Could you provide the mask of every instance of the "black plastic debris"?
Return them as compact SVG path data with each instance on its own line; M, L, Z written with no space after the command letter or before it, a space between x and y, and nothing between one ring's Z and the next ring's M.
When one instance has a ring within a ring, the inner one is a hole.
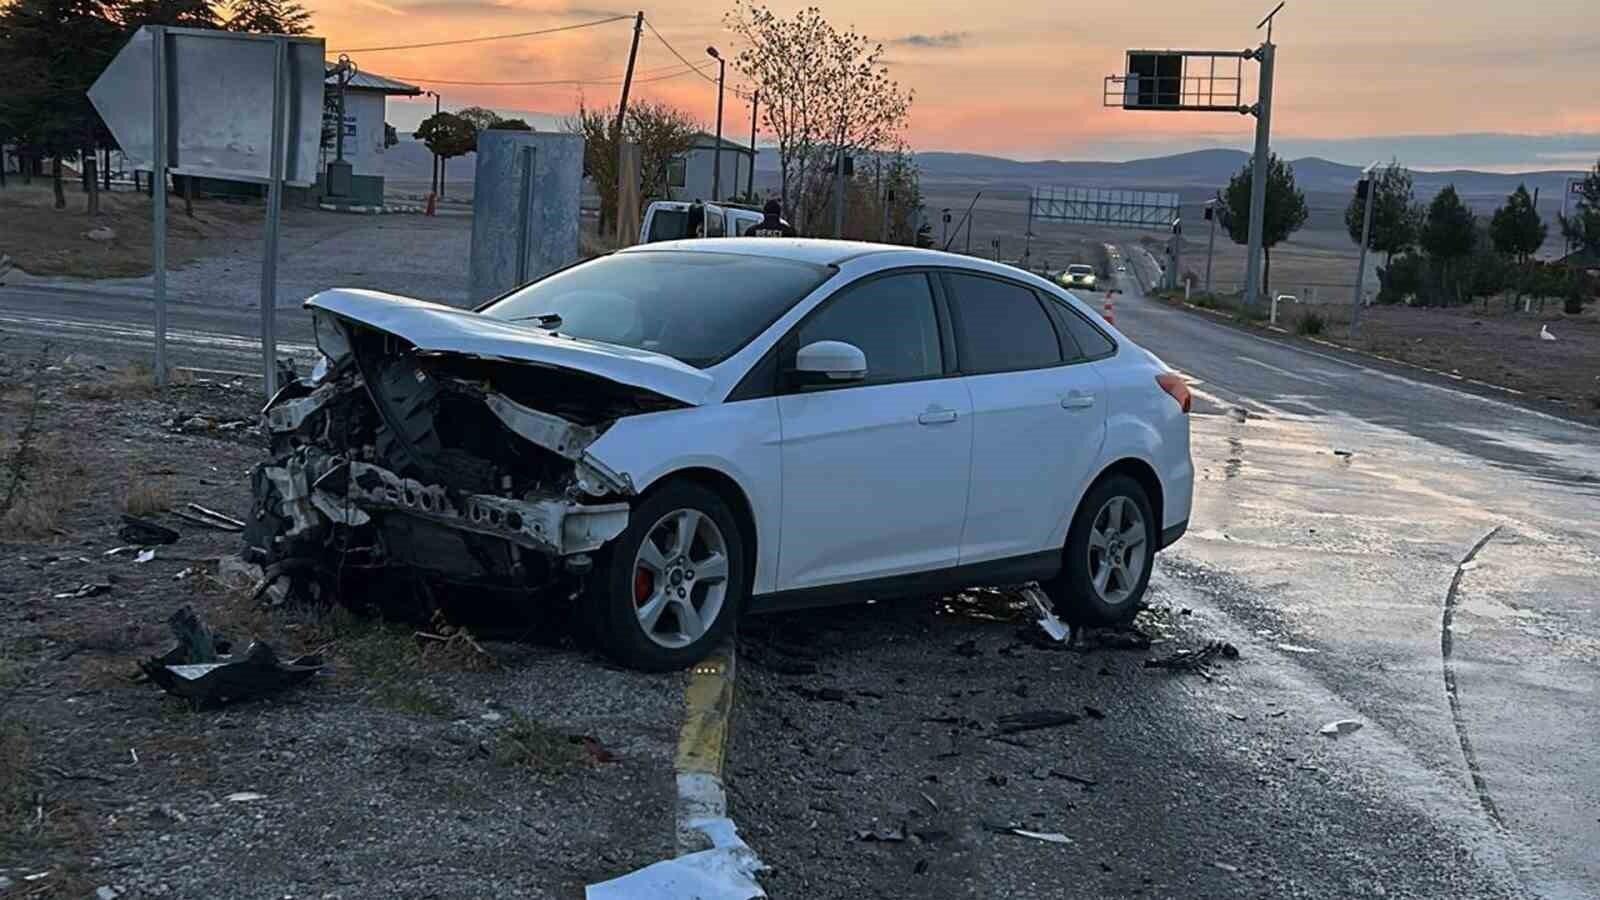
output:
M1208 665L1218 659L1236 659L1240 656L1238 649L1230 643L1219 641L1214 641L1197 650L1183 650L1162 658L1145 660L1145 668L1162 669L1173 671L1192 671L1204 674Z
M1004 715L997 718L997 734L1007 735L1073 724L1081 720L1079 715L1061 710L1040 709Z
M168 693L188 700L198 706L217 705L269 695L305 682L322 670L323 660L314 654L281 661L271 646L253 640L242 654L230 654L231 644L208 629L188 606L184 606L168 620L178 644L166 653L141 663L140 668L149 679Z
M133 544L148 545L165 545L175 543L180 537L179 532L149 520L124 513L121 518L124 523L118 534L121 539Z
M1081 649L1131 650L1138 651L1149 649L1153 642L1152 636L1133 626L1126 625L1095 629L1085 629L1078 635L1078 642Z

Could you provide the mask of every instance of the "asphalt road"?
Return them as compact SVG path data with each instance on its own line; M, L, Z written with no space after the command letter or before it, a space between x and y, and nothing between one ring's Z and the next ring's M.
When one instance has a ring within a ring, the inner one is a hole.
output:
M1130 278L1117 304L1118 327L1195 380L1194 453L1199 474L1192 531L1157 566L1155 599L1172 610L1191 609L1170 631L1174 646L1222 637L1237 644L1243 659L1216 665L1212 680L1150 674L1128 653L1059 654L1017 645L1014 626L981 609L894 605L778 616L751 629L753 654L732 753L734 813L774 871L774 896L1500 896L1600 896L1600 535L1600 432L1358 357L1266 339L1145 299ZM0 351L21 352L42 342L112 361L147 357L151 315L147 299L0 288ZM259 370L257 313L172 304L170 346L174 364L247 374ZM1090 704L1107 717L1033 735L1026 747L984 740L998 714L1031 707ZM310 332L303 312L279 310L280 346L310 361ZM938 820L926 838L880 844L856 840L857 830ZM987 830L998 821L1069 835L1075 845L1049 844ZM1320 724L1345 717L1364 722L1362 731L1334 740L1316 734ZM839 686L849 701L807 700L821 686ZM783 665L779 647L800 655L806 666ZM1089 788L1049 772L1091 776ZM977 657L952 651L972 639Z

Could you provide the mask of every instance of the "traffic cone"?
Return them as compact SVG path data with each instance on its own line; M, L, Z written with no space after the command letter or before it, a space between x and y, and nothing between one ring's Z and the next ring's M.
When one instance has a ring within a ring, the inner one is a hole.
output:
M427 196L425 211L425 216L435 216L436 212L436 195L431 191Z
M1115 311L1111 293L1107 291L1103 306L1103 316L1108 323L1115 325Z

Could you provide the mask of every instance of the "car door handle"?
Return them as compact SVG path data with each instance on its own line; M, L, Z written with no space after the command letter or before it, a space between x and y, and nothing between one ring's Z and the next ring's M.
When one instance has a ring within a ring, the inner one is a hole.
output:
M1083 409L1092 408L1095 404L1095 395L1087 393L1074 391L1062 397L1060 401L1061 407L1065 409Z
M925 425L946 424L955 422L958 417L957 411L952 409L930 410L919 415L916 420L921 424Z

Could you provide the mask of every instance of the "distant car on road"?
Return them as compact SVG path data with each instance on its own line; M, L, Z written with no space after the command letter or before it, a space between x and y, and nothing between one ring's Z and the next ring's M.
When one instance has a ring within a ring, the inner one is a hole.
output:
M926 250L828 240L685 240L637 246L569 267L471 310L365 290L327 290L307 300L323 360L309 378L288 383L265 409L273 457L254 472L255 507L246 537L254 561L318 580L347 576L410 597L444 584L573 606L574 615L619 662L649 671L689 667L721 643L742 613L941 593L977 585L1041 584L1061 616L1085 625L1129 622L1141 605L1156 554L1187 530L1194 478L1185 380L1057 284L996 262Z
M1068 266L1061 278L1061 283L1070 288L1082 288L1086 290L1095 290L1099 281L1093 266L1082 264L1073 264Z

